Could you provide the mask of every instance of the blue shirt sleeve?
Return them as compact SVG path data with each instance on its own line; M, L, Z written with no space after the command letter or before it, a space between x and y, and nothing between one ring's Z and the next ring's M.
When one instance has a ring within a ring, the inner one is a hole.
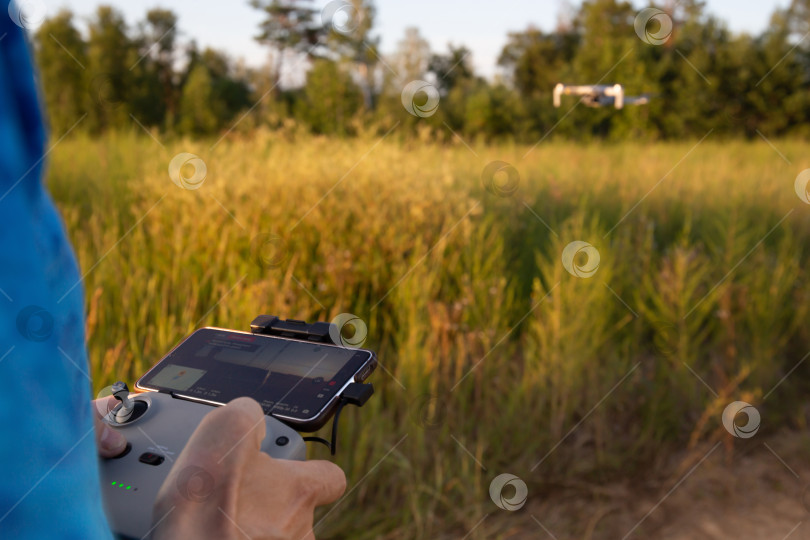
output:
M42 183L43 170L48 151L30 49L23 31L8 16L8 0L0 0L0 434L0 538L31 539L40 538L91 539L112 538L102 507L97 457L90 402L91 388L84 338L83 295L77 264L60 219Z

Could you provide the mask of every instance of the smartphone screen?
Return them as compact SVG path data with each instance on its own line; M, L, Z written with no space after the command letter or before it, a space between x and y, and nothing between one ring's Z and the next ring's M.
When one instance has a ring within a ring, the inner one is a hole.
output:
M374 354L370 351L213 328L204 328L194 332L144 375L135 385L139 389L172 393L178 397L220 405L238 397L247 396L259 402L265 412L299 425L310 425L318 420L330 407L346 386L357 378L364 379L373 368Z

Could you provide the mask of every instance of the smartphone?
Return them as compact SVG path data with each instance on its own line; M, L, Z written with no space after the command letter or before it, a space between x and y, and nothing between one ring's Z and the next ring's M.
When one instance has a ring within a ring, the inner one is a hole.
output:
M219 406L239 397L246 396L255 399L267 414L275 417L300 431L315 431L324 425L331 416L340 396L347 386L353 382L363 382L376 367L377 359L372 351L210 327L206 327L193 332L172 350L136 382L136 389L169 393L178 398Z

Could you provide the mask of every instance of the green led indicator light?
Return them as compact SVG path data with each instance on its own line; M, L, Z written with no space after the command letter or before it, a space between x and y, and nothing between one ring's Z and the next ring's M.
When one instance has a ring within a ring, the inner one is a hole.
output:
M127 486L126 489L129 490L131 489L131 486Z
M115 480L114 482L113 480L112 485L115 486L116 484Z

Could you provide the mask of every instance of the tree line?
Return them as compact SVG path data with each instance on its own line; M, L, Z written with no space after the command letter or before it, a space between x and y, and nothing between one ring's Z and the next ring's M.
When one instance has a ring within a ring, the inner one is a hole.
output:
M644 13L627 1L589 0L560 14L556 28L548 33L532 26L509 33L498 60L499 74L489 81L474 72L468 48L450 43L446 51L433 51L417 29L409 27L391 55L382 55L374 25L376 10L372 0L337 0L318 11L309 0L251 0L251 5L263 15L255 36L273 59L261 68L251 68L221 52L180 38L177 15L168 9L152 9L131 28L118 10L102 4L81 31L71 10L63 10L43 22L33 38L52 133L57 136L73 128L100 134L113 129L144 129L179 135L216 136L235 127L246 131L262 125L275 129L293 126L319 134L350 136L362 132L385 132L398 120L404 131L448 139L454 137L534 141L547 136L592 139L703 137L710 129L731 136L810 136L810 4L810 0L793 0L788 7L774 11L765 29L758 35L734 34L698 0L683 0ZM650 96L649 104L620 109L583 107L575 97L564 98L561 108L552 107L552 91L557 82L572 84L622 84L629 94Z

